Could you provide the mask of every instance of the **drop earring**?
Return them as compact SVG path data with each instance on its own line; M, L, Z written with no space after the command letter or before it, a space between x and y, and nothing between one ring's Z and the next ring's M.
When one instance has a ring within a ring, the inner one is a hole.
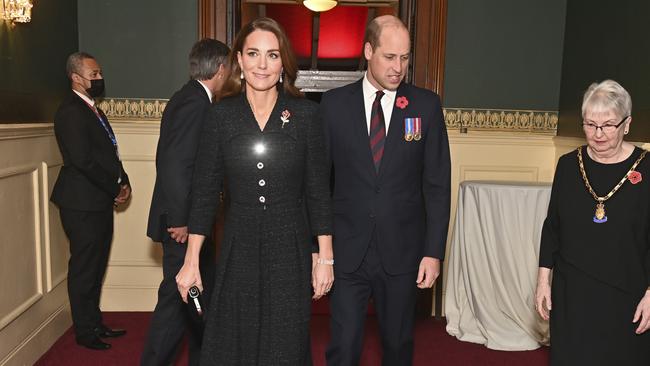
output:
M283 83L283 71L281 71L280 77L279 79L279 83Z
M244 80L244 75L242 70L240 74L240 79L243 80Z

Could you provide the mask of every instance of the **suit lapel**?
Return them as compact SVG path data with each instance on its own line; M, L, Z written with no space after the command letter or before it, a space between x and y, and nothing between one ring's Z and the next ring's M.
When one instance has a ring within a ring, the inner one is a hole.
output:
M99 121L98 122L97 117L92 109L87 103L87 102L75 93L73 92L74 103L78 105L81 110L83 110L87 120L90 121L91 119L97 123L98 125ZM96 103L95 107L98 108Z
M97 110L104 122L106 126L109 130L112 135L115 136L115 134L110 124L106 115L103 110L102 110L97 106L96 105ZM99 121L98 122L99 124ZM103 126L102 127L103 129Z
M80 97L75 93L73 92L75 98L75 102L79 105L79 108L83 110L86 117L84 123L88 123L92 125L94 130L101 130L102 133L106 135L108 140L111 141L106 131L101 124L101 123L91 107ZM95 103L95 107L100 115L108 125L108 120L103 111L99 108L98 103Z
M363 152L365 162L363 164L368 172L374 177L376 174L371 151L368 133L368 128L365 109L365 102L363 92L362 79L360 79L352 90L350 101L350 108L354 133L359 144Z
M288 96L282 91L280 91L276 102L265 127L264 133L276 133L285 134L291 136L294 140L297 139L297 123L299 123L297 112L290 107L289 106Z
M398 88L393 103L393 108L387 136L385 143L384 152L379 171L379 179L383 176L388 169L392 160L396 153L403 135L403 122L406 109L397 108L395 103L398 97L402 96L406 96L405 92L404 83L402 82Z
M106 138L101 140L106 142L107 146L111 146L114 150L116 148L113 144L112 140L107 131L102 125L97 116L91 108L83 99L73 92L74 102L83 110L86 117L83 123L88 123L95 132L94 133L101 135ZM98 103L95 103L95 107L106 125L106 127L115 138L115 134L104 112L99 108Z

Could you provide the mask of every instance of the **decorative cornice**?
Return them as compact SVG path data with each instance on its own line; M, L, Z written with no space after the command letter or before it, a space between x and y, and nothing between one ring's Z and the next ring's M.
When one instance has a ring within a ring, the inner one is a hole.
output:
M472 130L479 130L539 133L556 135L558 119L558 111L552 111L495 109L452 108L445 108L444 112L447 129ZM168 99L109 98L99 103L100 108L105 112L109 119L114 120L143 121L158 121L162 118L162 114L167 103Z
M164 99L142 99L113 98L104 100L99 103L100 110L101 108L110 120L143 120L148 121L155 120L159 121L162 117L162 114L168 100Z
M550 134L555 135L557 130L558 118L558 112L554 111L483 109L459 108L445 108L444 112L446 125L448 129L458 129L462 131L473 130L507 131L516 132L528 132Z
M545 133L526 133L510 131L478 130L472 130L467 133L463 133L458 129L448 129L448 134L449 142L454 145L482 145L505 146L545 147L554 148L554 140L557 136Z

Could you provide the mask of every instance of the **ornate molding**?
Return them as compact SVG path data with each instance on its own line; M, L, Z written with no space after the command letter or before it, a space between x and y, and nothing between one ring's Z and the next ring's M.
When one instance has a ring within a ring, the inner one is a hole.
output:
M100 110L101 108L110 120L136 120L149 121L154 120L158 121L162 118L162 114L168 100L164 99L142 99L113 98L102 100L99 104Z
M444 112L447 129L500 131L515 132L529 132L556 135L558 119L558 111L491 109L454 108L445 108ZM160 121L163 112L168 100L164 99L110 98L99 103L100 108L106 113L110 120L121 121ZM325 81L333 75L321 72L303 72L300 86L307 91L321 91L330 87L329 82L343 85L356 80L358 75L342 75L334 80Z
M459 129L448 129L448 137L451 144L459 146L464 145L499 146L506 148L517 148L523 146L529 148L548 148L552 149L556 146L553 141L558 137L549 133L529 133L523 132L501 131L495 132L492 130L473 130L468 133L461 133Z
M476 130L504 131L515 132L530 132L556 135L558 120L558 111L511 110L456 108L445 108L444 112L446 125L448 129L458 129L464 132L469 129Z

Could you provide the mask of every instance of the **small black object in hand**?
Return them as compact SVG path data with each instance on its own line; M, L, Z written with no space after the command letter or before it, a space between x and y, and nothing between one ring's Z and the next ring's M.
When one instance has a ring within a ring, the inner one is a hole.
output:
M204 312L203 305L203 301L200 290L197 286L192 286L188 292L188 304L190 309L190 313L191 313L199 318L202 318Z

